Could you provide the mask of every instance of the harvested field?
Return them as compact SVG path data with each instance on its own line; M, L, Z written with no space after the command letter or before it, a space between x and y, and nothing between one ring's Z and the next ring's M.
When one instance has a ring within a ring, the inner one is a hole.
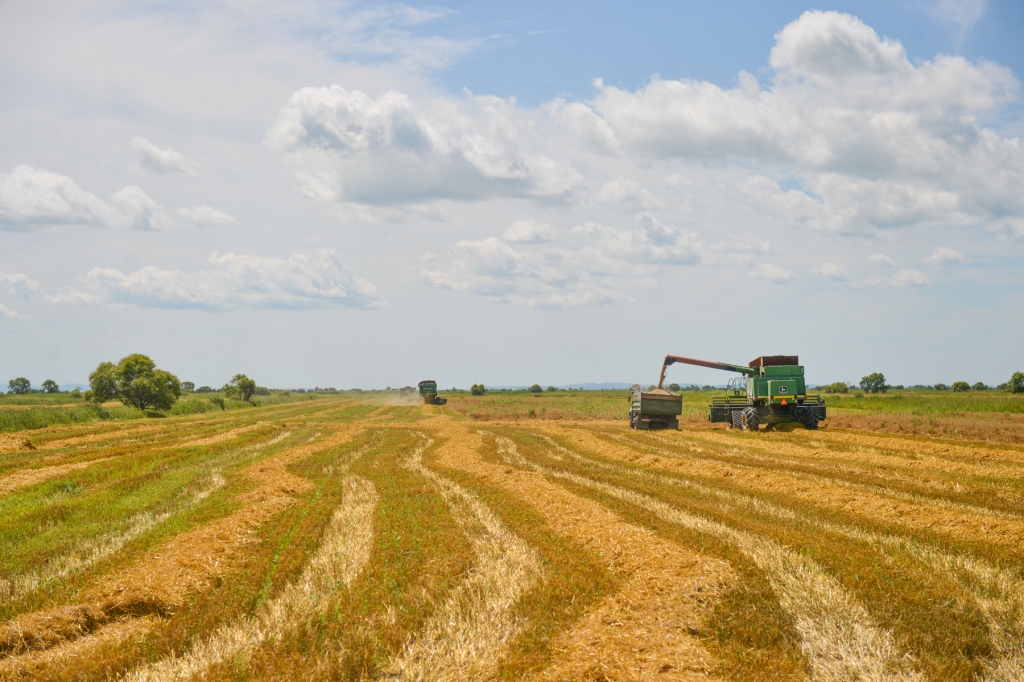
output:
M0 435L0 680L377 679L428 680L922 680L1008 681L1024 679L1024 445L1016 438L1020 414L968 409L922 417L847 406L822 429L751 434L709 425L693 415L678 432L633 432L615 412L626 405L618 395L580 392L552 397L456 398L444 407L384 404L372 396L339 396L158 420L72 424Z

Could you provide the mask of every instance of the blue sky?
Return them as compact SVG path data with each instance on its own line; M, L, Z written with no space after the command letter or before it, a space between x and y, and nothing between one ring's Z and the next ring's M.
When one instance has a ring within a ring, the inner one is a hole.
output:
M126 2L0 4L0 375L81 383L99 362L142 351L187 381L218 386L240 371L272 386L384 387L435 378L443 385L653 381L666 352L740 363L762 354L800 354L812 382L849 381L880 370L894 383L1003 382L1024 364L1024 114L1022 91L1024 12L1018 3L944 0L884 3L450 3L446 4ZM725 378L709 370L673 368L674 381L718 384Z

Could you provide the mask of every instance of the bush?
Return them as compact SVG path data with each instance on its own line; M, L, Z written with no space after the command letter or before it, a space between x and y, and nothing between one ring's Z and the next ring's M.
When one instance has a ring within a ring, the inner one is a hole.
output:
M225 410L225 401L223 397L218 396L214 396L207 401L216 406L221 410Z
M546 390L549 392L555 392L558 390L553 386L549 386Z
M181 400L174 404L169 411L169 415L188 415L219 411L224 408L210 400L196 399ZM224 399L220 399L222 403Z
M211 393L215 391L211 388L212 387L207 386L202 386L196 389L195 388L195 393Z
M681 386L677 383L671 383L668 387L670 391L675 392L681 391L680 390Z
M542 387L538 384L534 383L528 390L532 393L536 393L538 394L543 392L543 391Z
M471 395L478 396L484 395L486 391L484 384L473 384L470 391Z
M970 390L970 386L967 382L963 381L957 381L952 384L952 392L967 392Z
M972 390L977 391L982 391L990 389L984 382L976 382L971 388Z
M822 390L827 394L845 394L849 392L849 386L845 382L839 381L841 382L835 382L822 387Z
M942 383L938 383L934 385L934 390L938 391L942 391L949 390L949 386L946 385Z
M1015 394L1024 393L1024 372L1015 372L1008 383L1007 388L1010 392Z

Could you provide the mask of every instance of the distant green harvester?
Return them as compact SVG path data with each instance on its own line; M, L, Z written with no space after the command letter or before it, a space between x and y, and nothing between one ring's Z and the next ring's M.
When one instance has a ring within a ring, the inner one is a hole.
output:
M436 381L432 380L425 380L418 383L419 393L424 400L424 404L433 405L443 405L447 403L447 398L442 398L437 395L438 391Z

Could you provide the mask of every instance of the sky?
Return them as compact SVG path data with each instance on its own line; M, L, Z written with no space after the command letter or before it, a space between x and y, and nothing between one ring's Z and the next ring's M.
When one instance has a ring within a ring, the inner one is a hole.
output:
M741 364L763 354L799 355L810 382L854 381L879 371L893 384L1000 383L1024 368L1024 69L1024 6L997 0L897 0L893 2L560 2L405 4L345 2L52 2L0 3L0 377L83 384L98 363L140 352L195 385L221 386L239 371L270 387L384 388L435 378L442 387L656 381L665 353ZM724 384L723 373L675 364L669 381Z

